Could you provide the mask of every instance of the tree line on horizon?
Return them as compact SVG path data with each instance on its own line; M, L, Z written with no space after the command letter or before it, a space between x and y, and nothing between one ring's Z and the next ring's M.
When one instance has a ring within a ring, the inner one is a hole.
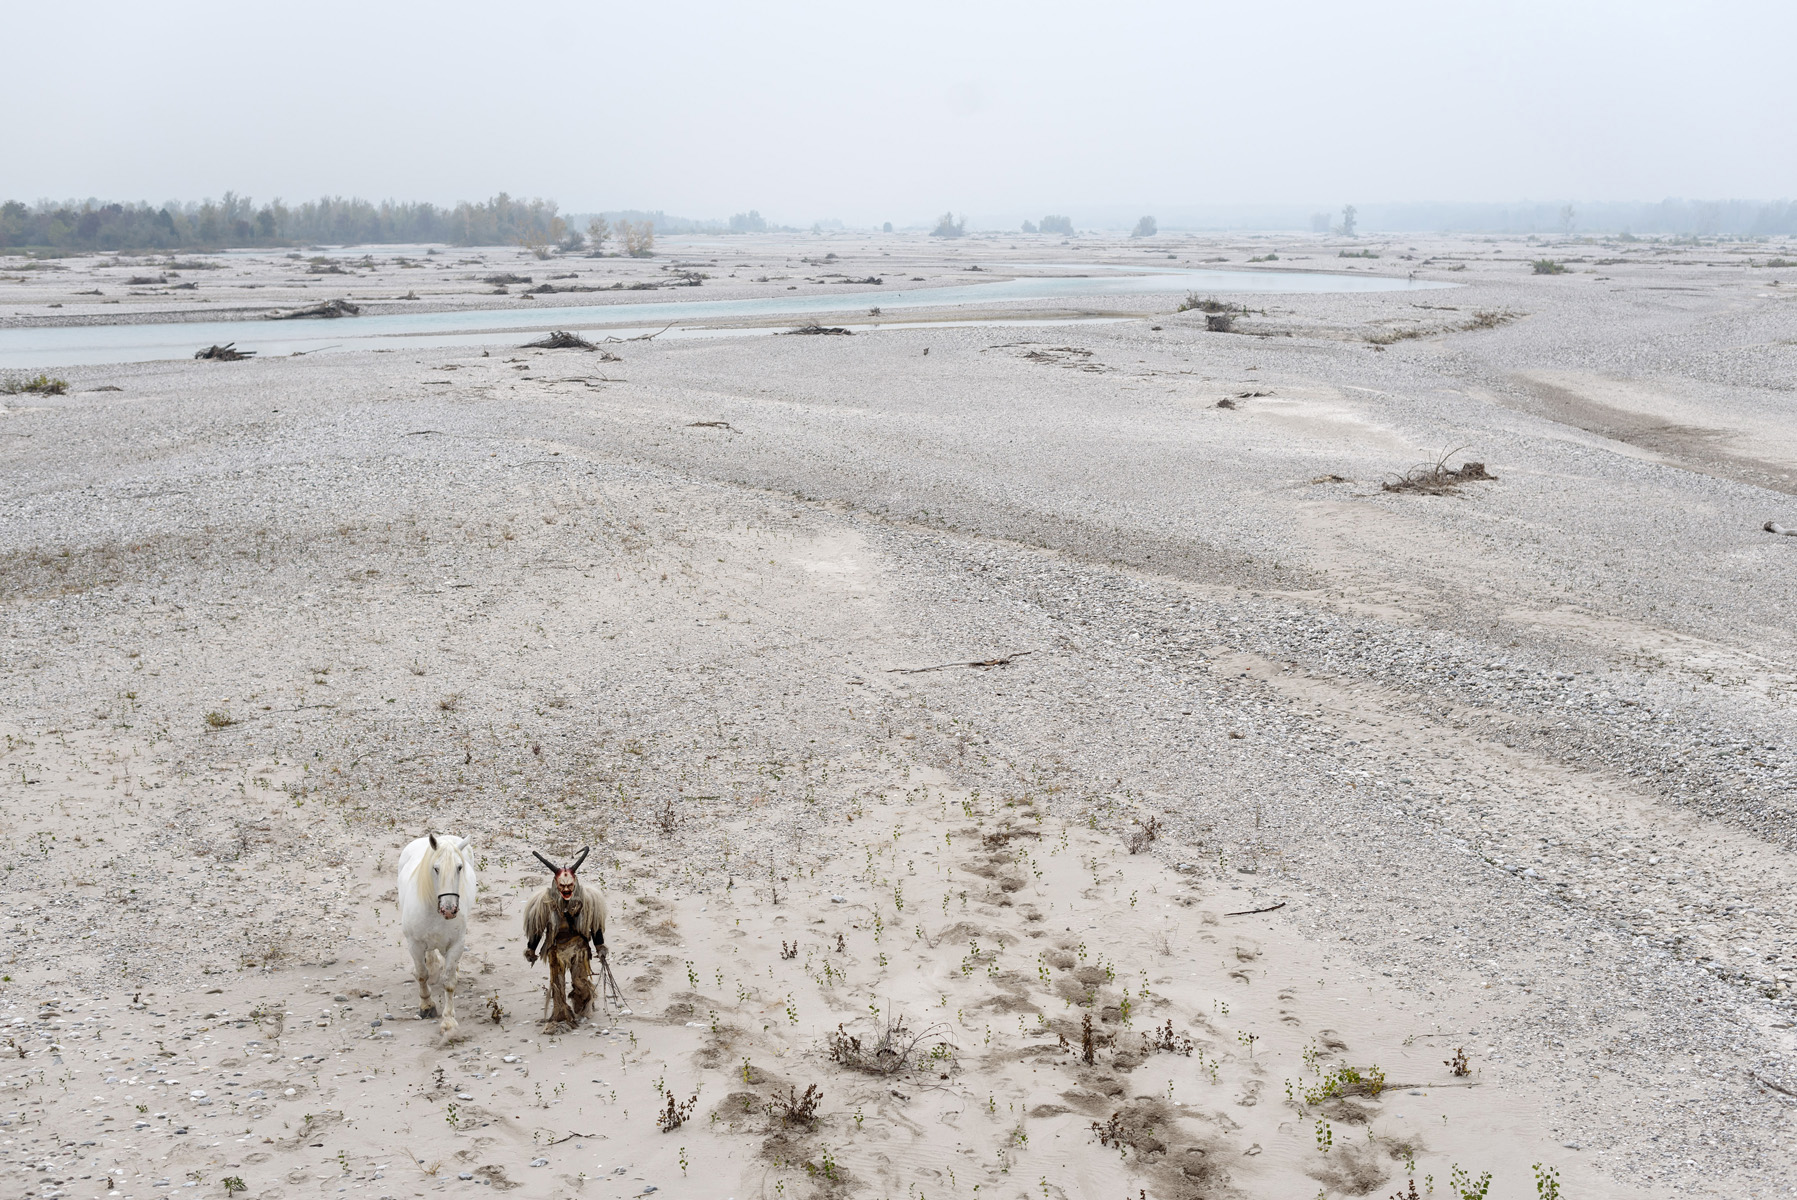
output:
M577 231L595 219L615 230L622 247L630 230L652 239L651 229L670 234L799 232L767 221L756 211L735 214L728 222L701 221L636 210L562 215L555 200L514 198L503 192L487 200L450 206L327 196L290 207L279 199L258 205L250 198L226 191L222 199L161 204L105 202L98 200L26 203L12 199L0 205L0 250L35 250L60 252L208 250L322 244L414 244L558 246L577 250L589 239Z
M455 206L327 197L290 207L278 199L258 206L250 199L228 191L221 200L168 204L41 201L33 206L12 199L0 205L0 248L69 251L163 251L316 244L441 243L459 245L559 243L568 233L554 200L515 199L503 192L483 202L461 202Z

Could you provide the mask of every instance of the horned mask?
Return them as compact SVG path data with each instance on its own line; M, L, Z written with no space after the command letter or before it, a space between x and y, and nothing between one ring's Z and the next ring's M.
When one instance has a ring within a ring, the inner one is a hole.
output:
M579 886L577 872L590 851L590 847L583 847L577 857L568 865L559 867L540 853L533 851L533 855L553 874L555 886L559 895L564 901L572 898Z

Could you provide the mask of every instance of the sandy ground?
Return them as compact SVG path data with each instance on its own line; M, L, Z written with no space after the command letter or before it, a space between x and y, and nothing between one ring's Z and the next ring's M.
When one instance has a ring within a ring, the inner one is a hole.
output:
M1791 380L1797 377L1797 281L1761 264L1781 247L1399 239L1354 244L1275 238L1033 244L840 237L664 245L661 259L525 261L517 251L374 256L359 300L406 285L431 304L494 304L461 274L637 273L719 259L693 296L784 294L786 263L863 278L885 263L938 284L1014 261L1248 260L1462 281L1454 292L1258 297L1227 334L1157 298L1103 301L1132 320L1055 328L865 328L853 336L635 342L600 371L580 352L373 352L61 369L69 394L0 397L5 475L0 810L6 857L0 1177L19 1196L424 1195L486 1187L534 1196L1257 1196L1454 1195L1456 1169L1504 1200L1537 1194L1533 1164L1557 1170L1565 1196L1788 1195L1797 1069L1790 962L1797 542L1759 528L1796 522ZM547 878L530 856L587 845L615 909L614 964L632 1010L545 1034L541 973L521 959L520 906ZM392 894L397 848L429 828L473 836L484 872L452 1040L419 1018ZM141 263L11 272L0 320L176 319L265 298L290 260L263 254L187 293L79 297ZM1497 476L1442 496L1384 492L1379 482L1456 447ZM862 1057L895 1020L911 1053L884 1074ZM1541 256L1574 261L1564 276L1529 273ZM296 273L282 302L327 292Z

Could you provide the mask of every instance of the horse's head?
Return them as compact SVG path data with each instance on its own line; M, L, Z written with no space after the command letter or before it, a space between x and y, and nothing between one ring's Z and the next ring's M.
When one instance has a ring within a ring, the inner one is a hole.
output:
M462 890L469 875L466 854L468 839L447 836L440 840L432 833L429 837L431 853L429 860L431 887L440 916L447 920L454 920L459 913Z
M590 847L585 847L571 864L559 867L539 853L532 852L554 875L554 885L560 898L564 901L571 900L579 886L577 874L579 868L590 851Z

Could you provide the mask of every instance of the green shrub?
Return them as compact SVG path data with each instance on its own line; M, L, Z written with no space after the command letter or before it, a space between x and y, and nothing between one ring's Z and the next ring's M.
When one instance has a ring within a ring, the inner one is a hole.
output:
M8 377L0 383L0 393L10 394L29 393L45 395L61 395L67 391L68 385L64 380L51 378L41 372L36 378Z

